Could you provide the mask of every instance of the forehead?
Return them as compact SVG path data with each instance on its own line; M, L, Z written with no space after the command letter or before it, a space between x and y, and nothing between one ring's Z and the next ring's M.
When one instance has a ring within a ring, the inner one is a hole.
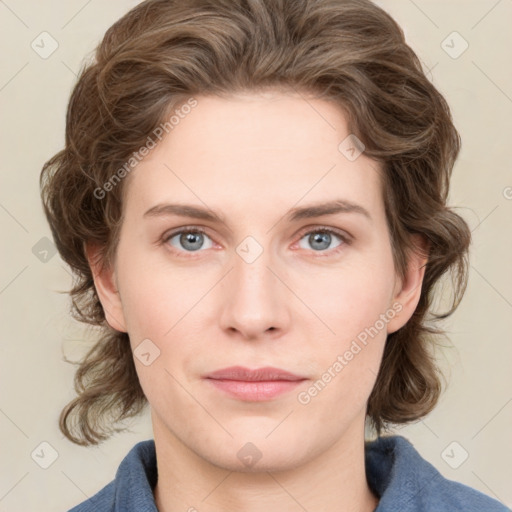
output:
M243 93L227 97L209 96L198 96L196 106L188 111L161 142L140 162L130 176L130 184L126 199L139 208L153 206L160 201L182 200L188 203L201 203L221 211L237 205L240 211L271 205L275 208L281 205L290 207L303 200L308 203L343 197L349 200L363 202L368 209L378 208L381 194L380 171L377 163L362 154L355 159L347 157L346 148L353 140L343 111L337 104L305 95L268 91L263 93Z

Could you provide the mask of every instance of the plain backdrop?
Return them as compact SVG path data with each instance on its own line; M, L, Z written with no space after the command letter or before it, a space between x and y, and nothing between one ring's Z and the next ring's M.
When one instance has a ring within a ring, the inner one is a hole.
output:
M58 431L58 412L74 396L72 385L74 367L62 361L62 354L77 358L89 344L81 326L69 319L69 297L64 293L71 285L70 271L54 251L49 230L41 208L38 178L43 163L63 147L66 104L84 58L89 58L107 28L138 2L131 0L85 0L56 1L0 0L0 33L2 53L0 84L2 163L0 193L0 221L2 228L2 263L0 267L1 333L0 382L0 512L64 511L91 496L112 480L122 458L136 442L153 437L148 412L129 423L132 432L118 435L98 447L84 448L72 444ZM377 3L393 15L405 31L406 38L421 59L430 79L446 97L462 139L462 151L454 169L450 202L470 224L474 239L471 251L471 273L467 293L457 312L445 324L453 346L439 354L450 384L435 411L423 420L395 431L408 438L424 458L431 462L445 477L470 485L512 507L511 469L512 395L512 275L510 268L512 249L512 178L510 156L512 137L511 0L414 0L382 1Z

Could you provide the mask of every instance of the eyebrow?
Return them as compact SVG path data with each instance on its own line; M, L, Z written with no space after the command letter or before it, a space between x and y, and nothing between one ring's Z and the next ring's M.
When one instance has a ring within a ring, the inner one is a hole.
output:
M371 222L372 218L368 210L360 205L344 199L338 199L334 200L312 204L302 207L297 207L290 210L284 217L290 222L299 220L340 213L354 213L359 214L365 217ZM226 224L225 218L220 214L208 208L185 204L177 204L166 203L156 205L145 212L143 217L155 217L173 215L188 217Z

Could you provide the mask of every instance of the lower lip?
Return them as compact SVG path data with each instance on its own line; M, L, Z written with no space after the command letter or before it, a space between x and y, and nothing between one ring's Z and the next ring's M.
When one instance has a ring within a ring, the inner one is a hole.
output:
M242 381L213 379L206 379L210 382L217 388L238 399L250 401L263 401L271 399L290 391L297 387L304 380L290 381L279 380L269 381Z

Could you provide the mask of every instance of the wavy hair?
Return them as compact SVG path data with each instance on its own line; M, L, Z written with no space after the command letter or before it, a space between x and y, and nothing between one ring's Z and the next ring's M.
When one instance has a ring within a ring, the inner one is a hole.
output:
M148 140L149 136L192 96L255 91L269 87L313 93L316 97L334 101L346 112L350 131L365 144L365 155L381 163L383 170L383 196L397 274L403 277L410 252L415 250L410 235L421 234L430 245L419 305L406 325L388 336L377 381L367 403L367 418L378 434L390 425L418 420L433 409L441 392L441 375L431 350L443 332L433 321L449 316L459 304L467 285L470 232L465 221L446 205L451 173L460 149L460 139L445 99L424 74L419 58L407 44L402 30L389 14L368 0L147 0L139 4L108 29L91 62L83 65L67 106L65 147L44 164L40 177L43 206L60 256L73 270L72 313L80 321L97 326L98 334L88 353L79 361L74 383L77 396L61 411L59 427L68 439L80 445L97 444L119 430L114 425L139 413L148 402L138 381L128 336L109 327L97 294L85 249L87 243L101 247L101 262L108 267L113 261L123 214L123 193L127 180L120 180L105 194L98 192ZM444 274L451 276L452 292L448 311L433 313L436 284Z

